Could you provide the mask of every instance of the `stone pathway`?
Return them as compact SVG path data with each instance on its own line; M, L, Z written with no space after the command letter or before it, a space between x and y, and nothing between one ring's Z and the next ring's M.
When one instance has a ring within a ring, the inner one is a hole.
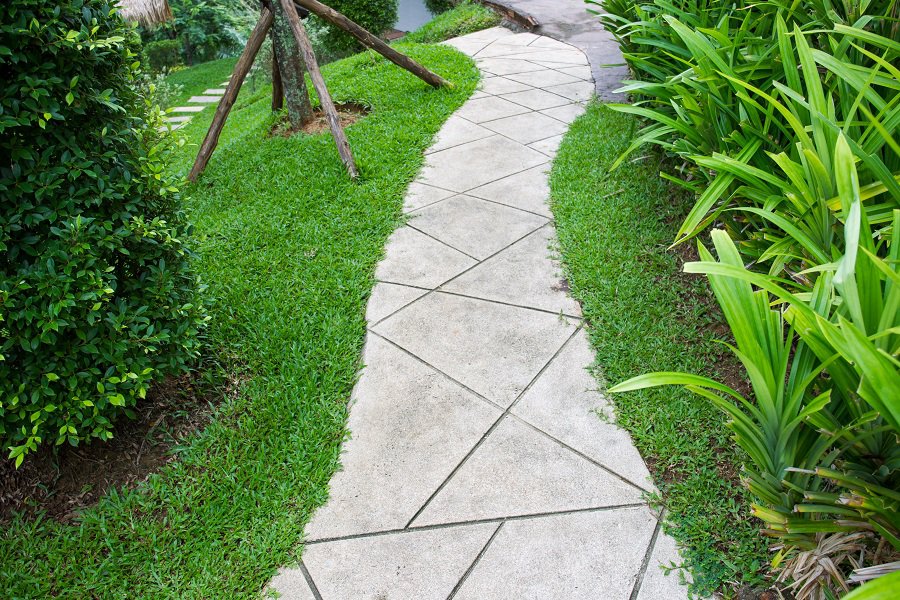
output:
M203 95L198 95L190 97L186 106L177 106L167 110L167 115L163 118L166 124L160 127L160 131L167 130L175 130L181 127L191 120L193 115L200 112L209 104L217 104L226 91L224 86L228 86L229 80L219 84L224 87L208 89L203 92Z
M280 571L270 585L281 597L298 600L522 600L677 600L688 596L675 575L666 577L660 565L679 562L677 551L643 498L653 488L646 467L627 434L610 422L612 409L587 370L593 360L578 304L566 295L558 264L551 258L554 234L546 174L567 125L581 113L594 88L586 57L579 49L546 37L494 28L447 42L474 57L485 76L480 90L447 121L427 155L426 165L408 191L404 207L411 220L391 237L368 308L369 333L364 353L365 367L353 394L349 425L352 437L343 445L343 469L333 477L329 502L317 512L307 529L302 565Z
M610 33L601 26L598 16L588 10L601 11L600 6L586 4L584 0L491 0L497 4L504 5L526 16L532 16L539 24L534 33L546 36L568 43L582 50L588 58L595 84L597 96L603 101L626 102L626 96L612 92L622 86L622 80L629 78L629 72L618 44Z

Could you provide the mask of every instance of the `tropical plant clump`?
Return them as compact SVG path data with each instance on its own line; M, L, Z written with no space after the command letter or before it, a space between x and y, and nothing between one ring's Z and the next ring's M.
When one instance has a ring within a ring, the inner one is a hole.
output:
M633 3L622 0L605 0L603 21L620 42L636 79L624 86L637 103L614 108L643 117L648 123L631 147L654 143L675 159L679 176L664 176L696 193L697 201L680 230L675 243L684 243L711 228L716 256L700 243L700 261L686 265L686 271L706 274L728 322L753 392L748 396L706 377L673 373L647 374L614 387L615 392L656 385L683 384L716 404L728 415L735 438L747 456L743 478L755 499L754 510L777 549L773 562L801 600L847 591L853 573L900 558L900 177L900 144L894 135L900 125L898 3L885 1L838 5L802 0L793 4L691 0Z
M4 74L0 95L0 443L17 465L41 443L76 444L94 438L109 439L115 418L130 411L145 395L152 380L186 370L199 351L198 335L206 319L183 238L189 233L177 188L165 169L169 142L157 132L160 111L149 109L137 90L137 35L117 14L116 4L103 0L71 0L49 3L38 0L12 0L0 7L0 61Z
M328 0L327 5L341 13L375 35L380 35L391 28L397 20L398 10L398 0ZM324 22L317 17L311 16L309 20L313 25L313 29L320 28L322 32L317 39L326 52L339 56L349 54L362 48L354 38L342 30L330 24Z

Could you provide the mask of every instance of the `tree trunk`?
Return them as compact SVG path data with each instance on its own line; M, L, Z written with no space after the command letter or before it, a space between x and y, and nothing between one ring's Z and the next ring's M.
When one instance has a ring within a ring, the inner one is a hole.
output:
M278 63L290 124L293 129L298 129L312 120L313 116L313 111L308 92L305 79L306 66L292 31L290 23L280 2L276 1L269 4L274 14L274 21L271 31L275 59Z

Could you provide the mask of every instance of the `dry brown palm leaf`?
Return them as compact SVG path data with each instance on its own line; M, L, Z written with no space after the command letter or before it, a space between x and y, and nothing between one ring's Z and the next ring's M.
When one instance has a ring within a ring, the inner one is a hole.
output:
M131 21L135 21L144 26L158 25L172 19L173 16L167 0L120 0L120 9L119 14L125 19Z
M778 578L779 582L793 581L789 587L794 593L797 600L825 600L826 588L836 592L848 593L849 589L843 570L848 564L852 569L860 566L856 558L865 548L865 541L872 535L864 532L851 533L838 533L827 535L821 534L817 535L817 547L812 550L800 552L785 561L783 569Z

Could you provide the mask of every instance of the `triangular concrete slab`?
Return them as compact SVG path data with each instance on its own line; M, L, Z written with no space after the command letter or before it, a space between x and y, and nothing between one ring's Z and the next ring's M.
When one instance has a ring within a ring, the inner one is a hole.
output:
M613 407L597 390L598 384L587 369L594 363L594 354L589 345L586 332L582 330L572 339L511 410L514 414L593 459L636 485L648 490L654 489L646 466L627 432L613 424Z
M510 206L552 218L552 214L548 205L550 190L548 183L548 174L550 167L545 164L509 176L469 191L468 195Z
M435 293L424 297L375 326L372 330L394 342L471 389L505 408L513 402L575 330L574 323L557 315L447 294Z
M549 247L554 240L553 229L547 225L500 253L443 286L442 290L521 306L525 306L579 317L581 313L579 304L567 295L565 283L562 279L559 265L545 258Z
M422 531L411 531L308 545L304 551L303 560L322 598L328 600L445 600L496 530L498 524L479 524Z
M366 317L369 323L375 323L383 319L399 309L427 293L427 290L397 284L380 282L374 287L367 306Z
M641 492L563 446L513 418L506 417L487 437L413 523L413 526L458 522L602 507L634 504L642 501Z
M640 570L641 563L651 538L656 520L647 508L639 508L577 513L511 521L504 524L479 562L459 590L454 600L516 600L527 599L554 600L629 600ZM664 598L673 600L686 597L683 593Z
M376 270L376 278L382 281L426 288L434 288L475 264L476 260L460 252L409 227L400 227L388 240L385 257L379 264Z
M317 511L306 531L307 539L333 538L403 528L501 414L499 410L421 362L377 336L369 336L363 357L365 367L354 391L348 426L351 436L342 447L342 469L332 478L329 502Z

